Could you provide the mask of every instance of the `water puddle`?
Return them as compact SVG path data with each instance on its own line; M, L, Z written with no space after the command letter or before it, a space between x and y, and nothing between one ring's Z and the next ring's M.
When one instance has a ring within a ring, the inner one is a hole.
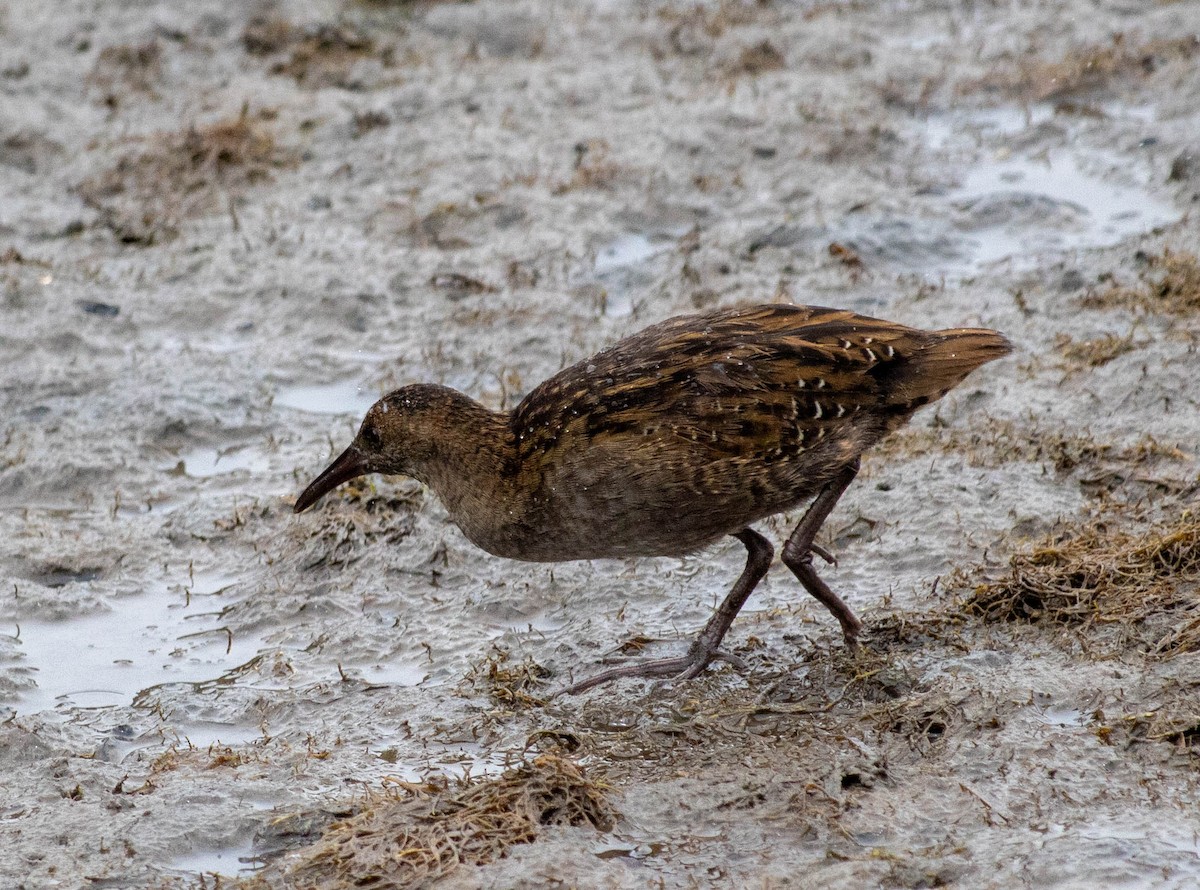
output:
M23 666L32 669L37 688L23 695L17 710L23 714L63 707L90 709L129 704L141 690L166 683L187 683L213 679L249 660L264 646L259 634L234 634L221 621L225 590L234 578L216 573L197 573L172 583L164 579L145 593L107 599L107 610L59 621L39 620L19 621Z
M343 663L343 668L357 671L363 681L376 685L400 686L407 687L419 685L426 680L429 674L429 665L424 663L412 663L397 659L393 661L380 662L367 664Z
M1086 726L1089 721L1089 717L1078 709L1058 707L1058 708L1037 709L1037 718L1043 723L1049 726L1064 727L1079 727Z
M645 269L641 268L647 261L668 251L674 243L668 240L655 241L641 233L625 233L597 249L594 265L595 276L605 288L604 314L613 317L626 317L633 313L634 294L644 291L650 280Z
M631 863L641 864L646 860L663 854L668 849L666 844L660 843L642 843L634 845L613 843L603 843L596 846L593 850L593 855L602 860L615 859L627 860Z
M379 393L354 381L344 381L336 384L286 387L279 390L274 399L274 405L290 408L311 413L363 415L379 398Z
M405 738L382 742L370 748L382 762L383 772L394 781L418 783L423 782L433 776L445 777L456 780L498 776L511 766L511 756L498 751L486 752L479 743L427 743L420 758L415 761L402 759L402 752L411 746L411 741Z
M234 878L252 871L258 867L258 861L253 854L253 840L247 840L225 847L195 850L166 862L166 869L176 872L200 875L218 875L229 878Z
M250 445L236 445L223 448L213 448L205 447L192 449L180 455L179 460L182 464L184 474L194 478L206 478L242 470L260 474L269 469L269 458L259 447ZM171 467L178 467L178 462Z
M1017 157L981 162L967 172L958 188L949 193L952 200L972 216L974 234L987 236L973 240L973 261L981 266L1019 254L1110 246L1131 235L1173 222L1179 217L1174 207L1150 194L1144 184L1118 182L1114 172L1129 173L1128 164L1113 156L1098 152L1086 155L1062 148L1035 159Z
M549 610L539 610L527 616L495 617L487 619L487 625L492 632L490 636L495 639L508 633L521 634L530 633L544 635L550 634L561 629L565 626L565 621L556 617L551 617Z
M1154 195L1150 164L1098 148L1089 148L1082 139L1066 138L1067 145L1032 148L1026 155L1011 146L1015 137L1053 121L1069 133L1073 119L1056 118L1053 106L1042 104L1023 108L990 109L934 117L924 122L924 139L933 150L945 153L964 169L958 184L943 196L965 214L968 243L961 252L962 260L945 271L972 271L1002 260L1018 261L1022 257L1034 258L1038 253L1108 247L1132 235L1177 221L1180 215L1174 205ZM1109 117L1145 122L1153 117L1150 108L1113 106L1104 108ZM966 152L983 155L969 162L962 159ZM1030 144L1041 145L1045 140L1035 139Z
M616 270L626 268L642 262L668 249L669 245L664 243L656 244L643 234L628 233L618 237L599 249L596 256L594 269L597 275L603 276Z
M213 747L243 745L262 740L264 732L261 727L242 724L225 724L205 722L172 725L165 733L168 740L173 737L181 745L201 749Z
M103 570L99 568L88 568L77 570L72 570L60 567L55 567L42 572L33 574L30 579L50 588L60 588L69 584L86 583L93 581L101 577Z

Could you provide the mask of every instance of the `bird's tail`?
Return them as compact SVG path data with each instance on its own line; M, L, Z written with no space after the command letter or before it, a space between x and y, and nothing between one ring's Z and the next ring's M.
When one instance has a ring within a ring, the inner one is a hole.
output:
M895 380L894 397L898 403L908 403L914 408L938 400L961 382L975 369L987 363L1007 355L1013 350L1010 341L998 332L990 329L960 328L931 332L929 341L922 347L908 354L901 367L896 369L899 380Z

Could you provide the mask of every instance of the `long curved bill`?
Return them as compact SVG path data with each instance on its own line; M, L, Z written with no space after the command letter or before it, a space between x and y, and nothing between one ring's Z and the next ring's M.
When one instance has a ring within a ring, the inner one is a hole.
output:
M294 513L302 512L314 504L325 494L347 481L370 472L365 458L354 446L350 446L319 475L300 495L294 504Z

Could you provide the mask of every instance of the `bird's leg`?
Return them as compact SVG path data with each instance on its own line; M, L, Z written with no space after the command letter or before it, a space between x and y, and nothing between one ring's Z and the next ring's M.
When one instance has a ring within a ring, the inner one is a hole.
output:
M851 610L825 583L817 574L812 564L813 552L830 562L835 562L823 549L813 543L816 534L839 499L854 479L860 467L857 459L821 490L784 545L781 558L810 594L820 601L839 621L847 644L854 644L863 625Z
M605 671L563 689L560 694L577 694L622 677L674 677L678 679L690 679L699 675L711 661L717 658L732 658L719 650L719 646L738 612L771 565L774 550L770 542L752 529L747 528L733 535L745 545L748 551L746 566L726 597L694 640L685 655L672 658L642 661Z

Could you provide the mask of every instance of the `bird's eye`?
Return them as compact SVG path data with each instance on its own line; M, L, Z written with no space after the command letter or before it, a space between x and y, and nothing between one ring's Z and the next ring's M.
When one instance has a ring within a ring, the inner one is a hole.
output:
M365 445L373 449L377 449L381 443L381 438L377 429L371 425L364 425L360 432L360 437Z

